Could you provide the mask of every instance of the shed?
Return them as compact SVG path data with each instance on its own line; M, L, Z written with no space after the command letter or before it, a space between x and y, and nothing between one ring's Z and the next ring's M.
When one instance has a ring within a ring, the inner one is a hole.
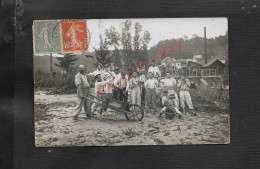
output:
M219 59L212 59L208 61L208 63L203 65L202 68L203 69L216 69L218 75L222 75L224 74L224 70L225 66Z

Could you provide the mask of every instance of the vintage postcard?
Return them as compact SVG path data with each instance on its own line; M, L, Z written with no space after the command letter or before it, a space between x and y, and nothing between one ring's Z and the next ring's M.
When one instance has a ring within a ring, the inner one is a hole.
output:
M35 147L95 146L161 145L222 144L230 143L229 77L228 30L228 18L164 18L142 19L74 19L60 20L37 20L33 22L34 76L34 108L35 130Z

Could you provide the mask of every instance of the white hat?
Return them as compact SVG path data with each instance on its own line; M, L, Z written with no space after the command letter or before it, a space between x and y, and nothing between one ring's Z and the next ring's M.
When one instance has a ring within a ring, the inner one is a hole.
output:
M101 75L101 72L99 71L94 71L93 74L95 78L97 75Z
M79 65L79 68L84 68L84 65Z

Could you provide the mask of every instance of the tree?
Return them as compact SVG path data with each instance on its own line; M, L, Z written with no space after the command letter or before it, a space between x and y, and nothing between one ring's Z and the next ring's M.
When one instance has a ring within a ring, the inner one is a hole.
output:
M136 22L135 25L135 36L133 38L134 42L133 40L133 45L134 51L139 51L140 49L141 40L140 35L141 30L142 32L142 27L139 22Z
M144 59L147 55L147 50L149 42L151 39L150 34L148 31L144 31L143 37L142 35L141 37L142 28L141 24L137 21L134 25L134 31L135 29L134 35L131 34L132 24L133 23L129 20L124 21L126 22L122 22L121 34L118 33L115 27L111 26L110 29L106 29L105 33L108 45L114 47L113 58L113 63L118 66L123 65L128 68L128 67L136 65L140 60Z
M120 41L121 39L122 49L123 47L122 52L123 59L126 64L127 68L128 67L133 64L135 64L132 59L133 57L132 58L133 53L132 46L132 36L130 32L131 26L132 26L132 22L128 20L127 20L122 24L124 25L122 29L121 37Z
M74 62L78 60L78 58L76 58L76 55L69 53L68 53L63 56L65 57L57 57L57 60L60 62L58 63L53 64L58 67L62 68L67 72L69 72L70 65L71 66L75 64Z
M114 48L113 54L112 57L112 62L113 62L115 66L120 67L122 66L122 58L120 52L118 48L120 39L120 36L118 32L117 32L115 27L111 26L110 29L106 29L105 32L107 43L109 46L113 46Z
M107 44L110 46L114 46L114 50L115 48L116 50L119 45L120 36L118 32L117 32L115 27L113 26L111 26L109 30L107 28L105 31L106 38L107 40Z
M149 62L144 60L146 59L143 59L148 56L148 45L151 39L150 33L148 31L144 31L143 37L141 38L142 46L142 60L143 60L145 61L144 64L147 69L149 65Z
M94 47L97 61L103 65L105 67L106 67L110 66L111 62L111 57L109 56L110 52L108 49L108 43L106 39L104 41L101 34L99 37L100 38L99 49L95 49ZM96 66L99 64L95 63Z

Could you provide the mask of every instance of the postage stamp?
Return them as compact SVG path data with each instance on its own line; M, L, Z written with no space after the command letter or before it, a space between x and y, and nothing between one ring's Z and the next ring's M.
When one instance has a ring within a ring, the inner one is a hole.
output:
M88 47L87 38L87 29L86 20L65 20L61 22L61 29L62 35L61 33L62 41L62 50L64 53L77 52L87 51Z
M60 20L41 20L37 21L36 19L33 24L33 31L34 49L34 53L37 54L43 54L56 53L60 53L61 51L61 47L60 28Z

